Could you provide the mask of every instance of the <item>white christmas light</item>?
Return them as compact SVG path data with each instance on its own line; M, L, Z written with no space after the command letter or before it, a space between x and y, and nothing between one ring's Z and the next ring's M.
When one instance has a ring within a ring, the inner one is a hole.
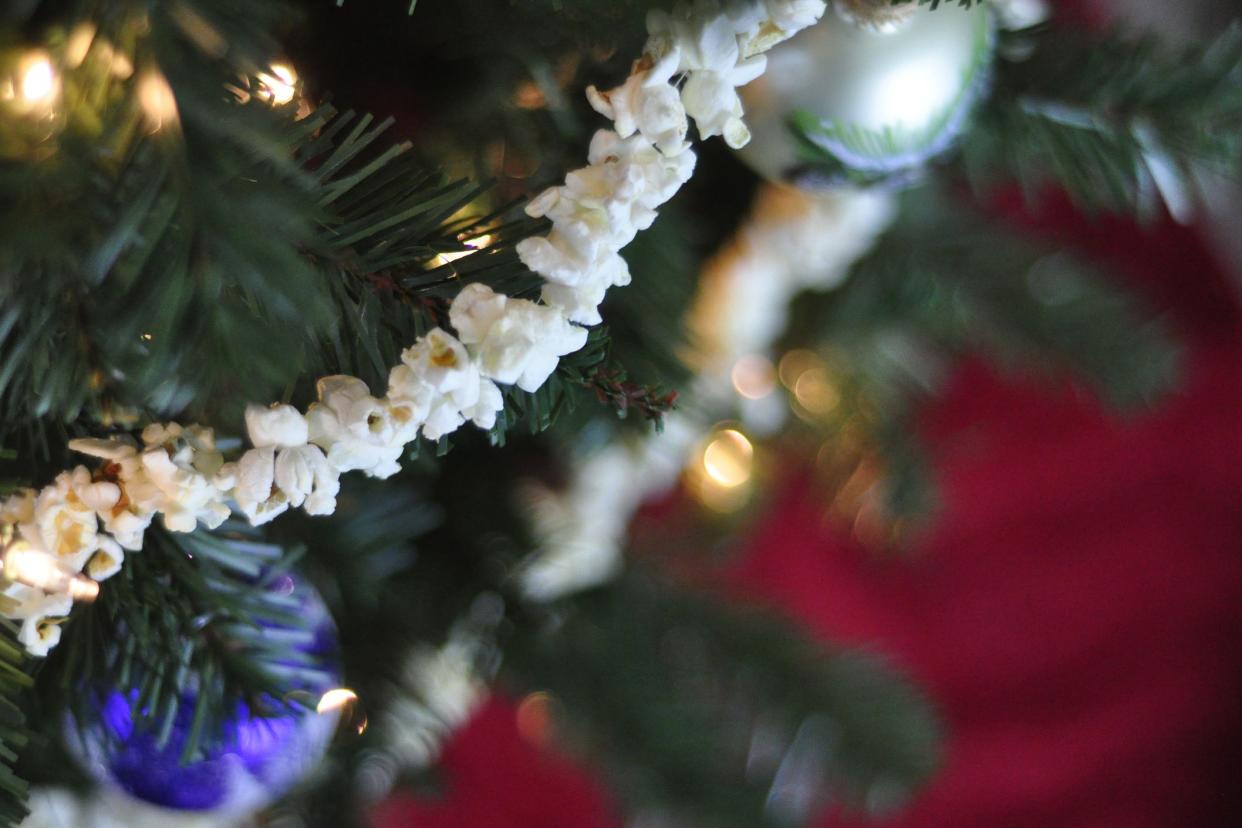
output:
M99 593L98 583L75 572L59 561L56 557L34 547L21 538L11 541L5 548L3 554L3 576L7 581L19 583L39 589L52 594L66 593L75 601L93 602Z
M747 437L735 429L724 429L714 434L704 449L701 460L704 472L716 484L725 488L735 488L747 482L751 477L754 451L753 446Z
M450 263L467 256L478 250L484 249L494 240L490 234L485 234L472 239L464 245L469 249L461 251L451 251L438 254L432 261L437 266L442 266Z
M50 101L56 90L56 74L49 60L43 56L37 56L30 61L22 72L20 87L22 97L29 103L36 104Z
M298 75L290 65L283 63L273 63L270 68L270 72L259 73L258 78L260 85L258 96L274 105L278 106L286 104L294 99L297 89Z
M157 70L152 69L144 73L137 82L138 100L150 124L153 131L158 131L167 123L175 122L177 115L177 107L174 94L165 77Z

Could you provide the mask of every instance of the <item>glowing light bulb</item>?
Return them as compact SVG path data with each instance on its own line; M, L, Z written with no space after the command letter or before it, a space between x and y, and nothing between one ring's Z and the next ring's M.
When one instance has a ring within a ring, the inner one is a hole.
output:
M686 473L689 490L701 503L716 512L725 513L734 512L746 505L751 496L753 487L749 485L752 479L754 463L754 447L746 436L734 428L717 427L707 438Z
M343 718L344 726L354 731L360 735L367 729L369 722L365 712L362 708L359 697L356 692L351 689L342 687L329 690L322 695L316 707L316 712L321 715L331 715L340 714Z
M725 429L718 432L705 447L702 456L703 470L708 478L716 484L725 488L735 488L747 482L750 478L753 466L753 446L747 437L735 429Z
M53 96L55 88L55 73L49 61L45 59L38 59L29 65L23 73L21 83L21 94L28 102L35 103L46 101Z
M68 593L75 602L91 602L99 595L98 583L73 571L53 556L32 546L24 540L16 539L9 543L3 552L3 575L5 579L37 588L49 593Z
M492 236L488 234L484 234L471 240L470 242L464 245L469 249L461 251L444 252L439 254L433 259L433 263L437 266L441 266L445 265L469 255L477 250L487 247L492 242Z
M298 75L292 67L283 63L276 63L271 65L269 73L259 73L258 78L260 84L259 97L275 106L287 104L295 97L297 89Z
M168 122L176 122L178 111L174 94L163 74L156 70L147 70L139 79L137 85L138 100L153 130L158 131Z
M355 691L348 688L334 688L324 693L317 704L316 713L323 714L338 711L357 701L358 697Z
M56 72L46 53L39 51L28 54L21 63L18 74L17 90L23 102L32 109L43 109L50 108L58 94L60 83Z

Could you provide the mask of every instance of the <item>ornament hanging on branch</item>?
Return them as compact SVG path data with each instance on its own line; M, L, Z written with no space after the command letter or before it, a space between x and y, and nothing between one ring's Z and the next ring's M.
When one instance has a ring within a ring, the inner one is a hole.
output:
M893 6L886 0L836 0L833 12L770 52L767 73L740 90L754 140L739 153L762 176L814 190L849 184L900 184L910 180L927 161L950 147L966 126L973 107L987 85L994 47L993 21L985 5L942 5L935 11L911 4Z
M290 675L293 689L282 698L237 699L222 717L202 733L205 718L199 700L202 688L187 687L171 717L155 720L148 709L136 716L138 690L105 689L91 697L88 710L66 724L66 747L99 783L116 794L165 808L203 813L227 819L251 814L279 799L320 763L343 713L353 707L356 696L340 685L337 632L321 596L311 586L285 574L269 588L287 596L306 623L303 628L261 625L260 635L289 641L291 662L271 666Z

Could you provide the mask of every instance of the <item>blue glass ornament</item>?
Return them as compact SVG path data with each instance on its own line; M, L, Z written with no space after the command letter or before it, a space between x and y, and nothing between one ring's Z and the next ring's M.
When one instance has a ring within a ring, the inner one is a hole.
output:
M193 724L196 695L190 691L183 696L167 742L161 747L156 727L135 725L131 709L138 692L108 691L93 707L97 719L69 724L66 730L69 748L100 783L153 805L184 811L206 812L223 817L246 816L272 803L318 766L336 729L338 712L319 714L314 702L341 682L336 630L323 602L313 588L284 575L272 588L299 600L299 614L308 624L303 629L269 628L270 633L302 639L297 651L320 657L323 673L318 681L303 683L301 696L311 709L300 711L277 700L266 700L266 710L253 710L240 699L217 733L201 740L205 755L184 765L180 758Z

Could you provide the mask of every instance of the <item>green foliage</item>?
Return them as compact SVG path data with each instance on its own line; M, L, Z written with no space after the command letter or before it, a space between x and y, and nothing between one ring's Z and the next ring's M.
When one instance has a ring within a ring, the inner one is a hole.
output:
M330 319L305 284L316 277L297 249L312 229L307 189L292 160L288 115L260 105L238 106L220 91L224 81L272 52L265 28L280 7L242 14L242 4L218 2L196 6L161 4L145 17L145 4L119 4L94 17L99 27L92 50L78 68L64 70L64 124L35 148L0 165L0 268L4 271L5 361L0 393L6 424L37 416L68 420L112 400L170 412L215 398L237 384L238 367L245 364L258 389L278 387L288 367L269 355L277 346L295 349L305 330L326 327ZM142 109L143 92L166 76L179 114L158 125ZM129 52L134 75L118 79L104 63L118 48ZM189 32L228 33L226 53L207 52ZM19 132L25 125L18 117L5 122Z
M469 170L475 178L497 178L501 199L526 195L561 179L566 171L582 165L590 135L604 123L588 106L583 91L588 84L611 85L623 77L645 41L644 10L660 0L456 0L452 2L420 2L412 16L406 17L406 0L384 3L352 1L337 9L326 2L308 4L316 41L306 47L305 61L314 61L323 84L354 101L383 100L372 106L390 106L394 84L410 79L399 99L409 123L415 126L419 147L456 170ZM345 44L339 53L321 48L324 42ZM433 84L413 80L434 77Z
M476 593L478 582L471 574L472 557L429 553L425 546L428 534L444 521L439 504L405 480L376 481L346 477L336 513L329 519L294 516L273 526L279 536L306 542L305 574L319 589L338 624L345 685L358 692L370 728L358 738L340 739L328 753L316 782L280 804L272 818L277 824L283 815L294 814L298 824L347 827L362 826L369 793L360 789L360 770L368 758L383 750L387 732L383 721L392 704L404 697L403 675L410 652L421 641L435 642Z
M977 216L968 222L926 190L907 198L899 221L874 249L853 267L848 285L824 302L818 322L840 348L850 341L899 328L944 353L974 352L986 355L1003 366L1048 371L1069 371L1092 386L1107 402L1122 410L1149 406L1176 381L1180 348L1167 328L1130 293L1097 269L1076 257ZM894 363L894 370L909 370L910 362Z
M663 812L694 825L776 826L799 822L810 816L774 792L773 785L789 784L791 769L804 793L825 794L854 806L880 810L908 796L936 765L937 724L923 700L880 661L860 653L827 652L775 618L663 582L633 571L611 586L575 597L557 612L552 629L527 641L509 641L502 679L526 691L547 690L563 715L565 733L591 761L603 767L633 810Z
M694 298L701 264L708 251L695 251L697 227L693 211L700 210L700 194L688 191L686 200L666 205L655 223L622 251L633 278L631 286L609 292L601 311L613 342L612 356L641 382L680 386L691 377L681 358L690 345L683 321Z
M1075 375L1121 412L1148 407L1173 386L1178 376L1181 350L1166 325L1102 272L1075 257L997 225L981 216L963 216L961 205L939 200L930 187L909 193L897 222L871 252L854 264L848 283L828 294L803 294L794 306L787 342L825 350L844 401L841 412L860 412L890 469L890 490L899 516L923 513L931 503L922 453L912 441L914 403L941 384L949 358L963 354L985 355L1003 367Z
M308 358L309 374L348 373L364 378L373 388L386 387L389 368L400 361L400 352L430 327L447 324L448 301L466 282L483 281L512 295L531 295L538 281L517 259L513 245L540 225L524 217L512 219L512 208L465 218L454 218L477 203L485 188L464 180L448 182L415 159L408 142L386 147L377 141L392 121L373 124L371 117L337 112L327 105L305 121L306 141L297 149L297 157L315 179L319 202L330 215L317 227L317 240L310 252L324 272L324 282L329 285L339 327L322 337L318 358ZM486 234L486 249L474 251L473 244ZM457 254L452 262L439 258L441 254Z
M673 0L523 0L524 4L535 9L535 13L540 15L561 13L580 14L587 11L595 13L602 11L611 12L615 15L619 10L631 15L646 8L665 7L672 5ZM407 8L407 13L412 15L418 7L418 0L411 0ZM336 0L336 6L344 6L346 0ZM514 5L517 0L508 0L508 5ZM907 0L894 0L894 2L903 2Z
M419 554L429 535L444 523L444 507L419 486L403 481L378 481L347 477L335 514L327 520L298 515L274 528L281 537L306 541L305 571L320 589L334 616L350 621L339 628L348 683L374 706L399 678L404 656L418 637L434 640L443 634L446 619L453 619L475 595L463 593L466 585L477 588L469 577L471 558Z
M506 391L513 406L506 406L506 421L499 422L493 432L494 442L502 443L510 411L525 420L532 434L540 432L565 419L565 414L573 412L585 397L611 409L619 420L624 420L632 413L639 415L644 425L652 425L658 432L662 427L662 416L676 407L677 392L666 392L660 384L641 384L630 379L627 369L611 357L611 341L596 328L582 350L564 359L556 374L536 392L528 393L515 389Z
M281 522L276 531L309 540L307 566L341 624L347 683L361 694L373 727L363 738L344 742L330 755L327 780L282 805L274 816L293 814L313 825L353 825L362 811L359 769L384 746L385 717L393 702L410 703L409 657L420 644L437 646L464 621L471 624L503 653L501 688L523 692L549 690L565 713L565 736L601 769L630 808L656 807L743 826L781 824L781 814L764 812L765 793L776 769L769 756L762 775L746 782L743 762L750 737L758 731L770 748L784 753L801 731L800 749L835 746L823 769L834 793L879 808L883 797L912 789L934 766L937 728L923 701L878 660L859 654L826 652L763 612L725 609L719 599L677 588L641 573L551 608L528 605L516 595L514 574L532 547L513 493L515 471L504 465L481 477L477 470L495 454L479 441L460 445L440 463L434 483L422 487L351 479L337 515L310 528L308 518ZM537 462L530 442L515 441L508 451Z
M26 747L32 737L25 712L19 701L33 683L25 650L16 640L17 629L11 621L0 619L0 826L15 826L29 813L25 804L28 786L13 770L19 751Z
M602 371L609 360L610 341L605 330L596 327L589 333L587 342L582 349L562 359L556 372L535 392L527 392L515 386L504 387L505 409L499 414L491 435L494 444L503 445L509 432L524 423L529 434L536 434L549 428L555 423L579 409L579 403L586 397L581 393L591 377Z
M403 348L431 326L447 324L447 301L466 281L483 281L512 295L534 296L538 282L516 257L513 244L543 226L506 204L489 211L487 188L464 180L448 181L413 152L409 142L390 143L384 133L392 124L325 106L298 120L293 105L275 108L253 98L241 104L220 90L264 66L275 49L270 37L280 6L245 15L230 2L201 2L159 8L143 26L137 22L142 3L112 7L81 67L65 72L66 121L36 157L21 157L0 163L0 204L0 269L10 276L0 283L0 414L22 455L55 453L62 421L111 422L114 409L203 420L226 432L236 430L244 403L279 398L304 403L313 398L312 378L333 372L358 375L379 391ZM600 360L601 348L566 362L563 381L530 396L513 390L501 431L519 424L541 431L563 410L564 388L582 385L583 371ZM154 132L140 104L143 79L161 74L170 84L180 115ZM101 64L104 37L133 50L135 80L116 79ZM46 232L25 232L33 218Z
M1210 43L1174 48L1153 37L1133 37L1115 31L1102 36L1083 31L1051 28L1009 35L1000 52L1021 57L997 62L995 90L963 143L963 162L973 180L986 184L998 176L1017 178L1032 196L1048 182L1061 186L1085 207L1150 215L1164 200L1175 213L1183 214L1195 185L1193 174L1197 167L1236 176L1242 163L1242 33L1235 26Z
M439 72L413 72L433 124L414 146L389 139L390 123L321 104L311 115L223 94L225 84L243 85L274 56L285 7L226 0L153 3L81 3L115 47L134 57L133 77L110 75L98 50L64 75L66 111L51 140L8 118L0 127L0 434L33 476L36 452L55 467L63 441L132 405L151 415L184 414L230 431L245 401L311 398L313 376L344 371L381 390L401 351L430 326L446 324L447 302L464 282L483 281L512 295L534 296L538 283L516 258L514 243L540 229L509 202L578 163L594 118L580 118L584 83L616 81L642 37L640 8L662 2L468 0L418 4L408 27L373 32L381 46ZM79 609L39 677L38 720L53 731L65 706L84 712L90 686L136 692L135 708L165 735L190 687L198 688L191 758L238 697L271 705L319 667L295 650L301 617L285 595L265 588L309 546L307 568L340 622L348 684L360 690L374 719L400 694L411 645L439 642L481 602L495 608L488 633L506 634L506 679L513 688L550 690L563 707L569 734L607 769L632 804L718 824L775 825L798 815L765 804L778 766L760 757L755 775L742 773L753 743L822 767L810 776L844 798L874 810L913 789L934 767L936 726L925 704L886 667L863 655L826 652L772 620L637 574L551 609L525 606L516 595L516 568L532 550L513 490L522 474L555 477L545 443L523 436L560 425L558 436L586 434L586 418L605 408L654 419L673 402L661 385L682 380L680 321L693 293L698 258L728 230L722 189L740 203L738 179L717 175L719 191L688 192L625 252L636 285L610 294L601 327L538 393L506 389L506 407L492 435L461 433L447 458L420 451L401 478L384 483L348 478L331 521L289 516L264 536L240 526L182 536L155 529L93 605ZM1007 363L1073 369L1120 406L1146 403L1170 382L1178 355L1165 330L1088 267L963 215L922 191L841 291L800 301L791 341L823 348L840 382L844 409L861 413L887 460L891 493L901 514L926 509L925 460L913 441L912 402L939 381L940 356L982 350ZM1184 180L1192 163L1237 164L1237 37L1180 56L1149 44L1060 33L1036 36L1034 57L999 64L996 92L963 146L964 165L978 181L1016 174L1029 188L1056 179L1092 206L1143 209L1152 201L1153 159L1162 152ZM16 694L31 682L7 624L0 642L0 821L19 819L24 785L8 769L27 736ZM374 733L332 759L333 785L314 794L302 816L334 826L359 816L355 761L380 738ZM534 170L493 188L436 173L420 150L476 161L496 147ZM141 105L139 81L158 69L169 81L180 115L155 132ZM513 94L526 81L536 85L547 106L520 112ZM698 163L727 167L725 151L704 147ZM337 22L329 2L306 11ZM510 441L502 461L487 443Z
M621 419L625 419L632 411L654 425L657 432L662 429L663 415L676 407L677 392L667 392L659 385L640 385L630 381L624 367L595 370L582 380L584 387L593 391L600 402L610 405Z
M512 253L512 239L535 225L526 220L489 230L497 240L487 251L440 266L432 262L442 252L469 252L468 241L484 233L478 225L449 224L448 218L480 197L481 188L462 181L447 183L413 159L408 143L377 149L372 145L386 126L326 107L301 122L254 101L248 105L229 104L200 120L224 124L235 139L196 134L191 106L183 105L185 143L169 140L179 160L171 162L154 141L136 144L132 157L98 195L101 205L73 215L97 213L95 232L57 249L55 268L36 252L10 246L1 334L6 335L0 394L10 424L33 417L77 418L91 397L138 405L159 415L188 411L220 423L248 401L278 396L304 373L330 368L359 374L381 388L401 349L435 319L434 311L462 280L486 279L500 288L534 280ZM9 217L12 230L35 206L18 201ZM256 158L259 135L270 143ZM84 280L83 262L95 264ZM237 134L253 140L239 147Z
M515 472L510 464L497 463L496 452L484 439L462 440L448 456L436 460L420 458L419 474L383 481L345 477L337 511L330 519L291 516L272 527L279 536L306 540L305 571L321 591L339 625L346 684L358 692L371 726L360 738L340 740L318 784L285 801L273 815L273 822L290 813L307 825L340 827L363 825L373 792L366 789L365 763L388 750L394 736L387 718L397 704L406 707L423 703L410 681L410 658L417 649L440 646L452 632L467 624L481 636L493 636L495 626L506 622L515 565L532 549L513 495ZM529 458L530 445L516 439L505 453ZM480 675L488 675L487 665L480 665Z

